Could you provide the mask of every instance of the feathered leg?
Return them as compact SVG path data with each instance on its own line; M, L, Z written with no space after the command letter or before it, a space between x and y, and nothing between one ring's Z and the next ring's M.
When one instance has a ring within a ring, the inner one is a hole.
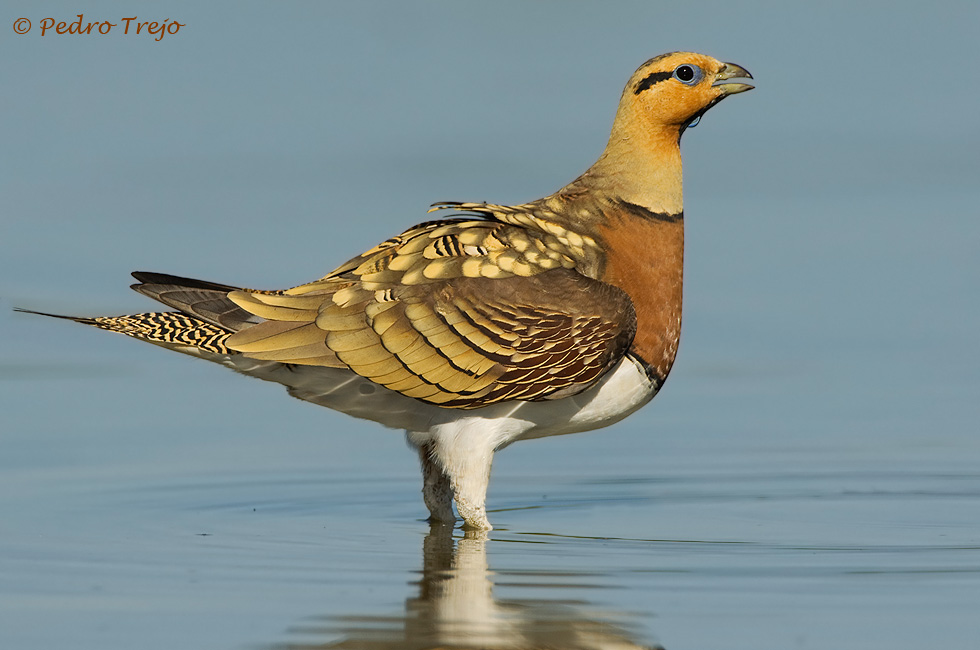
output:
M423 499L430 513L430 521L434 522L449 523L455 522L456 518L452 508L453 492L450 480L434 456L434 445L426 442L418 447L423 477Z
M488 520L485 505L490 473L491 456L482 459L486 462L467 462L463 471L452 476L451 483L456 503L457 510L464 521L464 528L471 530L479 530L488 531L493 529Z
M464 521L464 528L474 530L492 530L487 517L485 505L491 466L496 441L494 436L480 435L480 425L468 431L466 424L480 423L477 419L465 421L456 421L440 427L435 427L427 433L408 433L409 443L419 448L423 472L423 494L426 504L435 520L443 520L452 513L450 498L455 501L456 510Z

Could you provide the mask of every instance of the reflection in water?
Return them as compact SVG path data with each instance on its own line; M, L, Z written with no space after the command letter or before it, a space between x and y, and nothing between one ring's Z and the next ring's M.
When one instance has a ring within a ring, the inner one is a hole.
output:
M312 641L276 645L279 650L348 649L390 649L452 648L582 650L624 650L651 647L638 645L627 628L583 611L581 604L571 605L564 601L542 600L498 601L492 596L493 584L486 557L487 533L469 532L457 541L450 526L434 525L424 541L422 577L418 597L407 599L404 616L327 617L324 623L293 630ZM331 641L318 643L317 637L329 637Z

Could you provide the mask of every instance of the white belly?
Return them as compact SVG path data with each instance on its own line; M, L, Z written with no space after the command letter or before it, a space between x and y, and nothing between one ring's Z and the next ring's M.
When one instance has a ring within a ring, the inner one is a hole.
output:
M517 439L528 439L586 431L610 425L633 413L652 399L657 390L640 365L630 357L624 357L614 369L606 375L593 387L576 395L556 400L496 405L470 412L479 417L504 417L526 422L529 426Z
M525 401L494 405L469 411L455 412L440 408L427 428L409 429L408 441L417 447L430 444L447 449L445 461L461 465L474 457L486 457L488 469L491 454L517 441L585 431L607 426L624 418L645 404L654 396L656 389L640 365L628 356L593 387L577 395L550 401L529 402Z
M565 434L595 429L617 422L647 403L657 391L639 363L626 356L594 386L579 394L559 399L533 402L522 401L499 404L471 410L447 409L409 398L384 388L346 370L303 366L285 367L280 364L233 357L224 363L245 374L286 385L293 396L361 418L376 421L388 427L409 430L414 443L424 442L427 433L446 436L446 431L480 430L481 436L495 440L494 447L499 448L517 440Z

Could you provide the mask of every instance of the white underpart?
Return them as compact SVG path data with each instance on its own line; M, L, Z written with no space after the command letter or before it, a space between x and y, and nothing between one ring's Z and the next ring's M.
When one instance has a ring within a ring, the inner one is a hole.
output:
M508 402L471 410L448 409L425 403L386 389L347 370L308 366L285 366L278 363L253 360L238 355L218 360L244 374L286 385L293 396L361 418L375 421L392 428L406 429L408 442L420 452L425 477L425 500L434 518L445 519L451 511L450 499L454 497L459 514L470 528L489 529L485 508L485 498L494 452L518 440L579 432L607 426L628 416L652 399L657 389L638 362L627 355L594 386L579 394L554 400ZM437 481L440 470L448 480Z

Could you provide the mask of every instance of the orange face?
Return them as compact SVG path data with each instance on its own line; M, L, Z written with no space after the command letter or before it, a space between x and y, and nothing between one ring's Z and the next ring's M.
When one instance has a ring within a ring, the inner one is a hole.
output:
M621 102L621 110L629 111L636 122L648 121L648 126L684 127L726 96L752 89L751 85L727 80L737 78L752 78L746 69L731 63L725 63L703 54L684 52L676 52L659 56L649 60L636 71L625 88Z

